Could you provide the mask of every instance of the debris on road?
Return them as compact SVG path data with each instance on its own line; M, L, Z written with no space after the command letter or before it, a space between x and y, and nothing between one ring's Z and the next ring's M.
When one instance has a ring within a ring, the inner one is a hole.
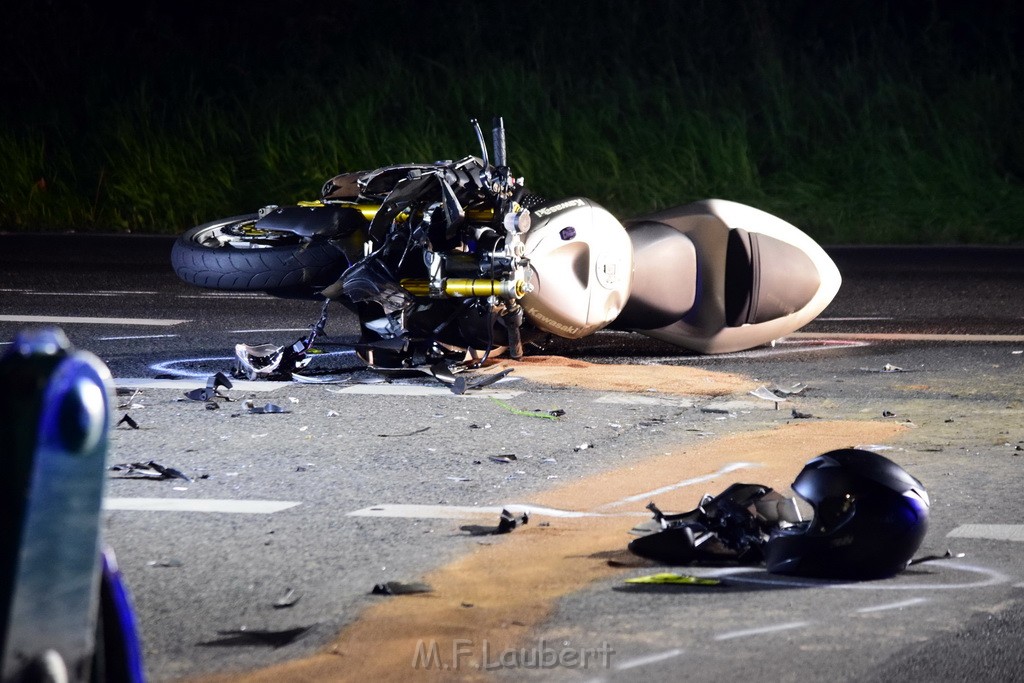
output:
M887 373L896 373L911 372L911 370L907 370L903 368L886 363L881 369L861 367L860 370L865 372L880 373L886 374Z
M410 432L393 434L377 434L378 437L382 437L386 438L391 437L404 437L411 436L422 433L429 430L431 428L428 426L417 429Z
M136 430L140 428L138 423L126 412L123 417L116 423L115 427L118 427L122 424L126 424L130 429Z
M429 585L425 583L415 582L390 581L374 585L370 594L379 595L396 595L419 594L432 592L433 588Z
M793 419L810 419L814 417L812 414L799 411L795 409L792 409L791 415Z
M314 625L281 630L251 630L244 627L233 630L217 630L217 635L222 637L218 639L196 643L197 646L206 647L261 646L279 648L290 644L312 629Z
M775 406L775 410L779 410L779 404L782 402L788 401L788 398L779 396L770 389L763 385L748 393L763 400L774 402Z
M147 462L123 463L110 466L108 470L123 473L117 478L126 479L146 479L155 480L180 479L191 482L192 479L176 468L168 467L154 461Z
M487 457L493 462L501 464L508 464L518 459L516 455L509 453L510 454L491 455Z
M488 375L471 382L463 376L455 377L451 385L452 392L457 395L461 395L470 390L480 389L495 383L504 378L508 375L513 372L514 368L508 368L499 372Z
M544 410L538 409L530 411L517 408L503 401L492 397L491 400L512 414L516 415L546 419L558 419L566 414L565 410L559 409Z
M508 534L518 526L525 526L529 521L529 515L526 511L519 515L515 515L506 509L503 509L497 526L472 525L464 525L459 528L474 536Z
M134 403L134 399L141 393L141 389L135 389L126 400L117 405L118 410L127 410L135 408L144 408L141 404ZM116 391L118 396L127 395L128 390L122 390L120 389Z
M268 403L262 406L256 406L254 401L250 399L245 401L244 405L249 414L284 414L292 412L274 403ZM241 415L241 413L232 415L232 417Z
M185 392L185 396L190 399L196 401L208 402L220 399L227 401L233 401L226 393L221 393L221 388L227 389L231 389L233 385L229 378L222 372L217 372L216 374L209 377L205 388L199 388Z
M280 609L292 607L298 602L302 595L298 593L293 589L289 588L282 597L275 601L272 606L276 609Z
M657 574L629 578L624 581L629 584L652 585L675 585L698 586L724 586L723 579L701 577L689 575L684 575L673 573L659 573Z
M183 564L180 560L171 558L172 559L156 560L147 561L147 566L158 568L179 568L183 566Z

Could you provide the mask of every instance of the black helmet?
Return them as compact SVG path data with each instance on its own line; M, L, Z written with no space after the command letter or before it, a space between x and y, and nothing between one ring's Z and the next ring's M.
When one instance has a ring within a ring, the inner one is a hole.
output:
M905 568L925 537L930 502L927 492L920 482L895 463L873 452L855 449L843 449L821 454L807 463L792 485L793 490L814 508L812 520L788 528L774 530L764 547L767 570L774 573L845 579L868 579L889 576Z

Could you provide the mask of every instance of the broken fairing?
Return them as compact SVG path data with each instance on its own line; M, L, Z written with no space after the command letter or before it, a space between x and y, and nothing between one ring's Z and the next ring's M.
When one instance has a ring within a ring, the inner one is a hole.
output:
M785 497L764 485L736 483L717 496L705 495L698 507L688 512L665 516L653 502L647 506L654 515L654 521L635 528L633 533L644 534L629 544L629 550L640 556L669 564L685 564L704 561L760 562L763 558L761 550L773 529L800 523L802 519L794 499Z
M652 503L648 507L654 514L654 521L633 530L642 535L628 545L636 555L668 564L689 564L695 562L723 562L764 563L769 572L825 578L862 580L892 576L907 566L926 534L930 500L923 484L895 463L873 452L855 449L842 449L825 453L808 462L792 484L793 490L815 511L811 520L802 520L794 498L785 498L764 485L734 484L716 497L706 496L697 508L689 512L666 516Z

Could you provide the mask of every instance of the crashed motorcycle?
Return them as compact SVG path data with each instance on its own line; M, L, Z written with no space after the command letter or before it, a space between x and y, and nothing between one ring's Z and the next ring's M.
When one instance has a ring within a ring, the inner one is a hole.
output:
M593 200L578 196L549 200L531 191L509 166L503 120L496 118L492 130L492 161L479 123L472 121L481 155L431 163L403 164L335 176L325 183L318 199L286 206L269 205L254 213L205 223L181 235L171 252L174 269L186 283L222 290L244 290L324 300L321 315L308 336L289 346L239 347L239 362L248 376L288 376L305 365L316 336L323 333L330 301L337 301L356 313L361 328L356 354L373 368L476 367L502 352L519 359L529 345L539 347L552 338L581 339L604 328L632 331L699 353L731 352L764 345L801 327L821 313L837 292L842 278L832 260L807 234L777 217L745 205L713 198L621 222Z

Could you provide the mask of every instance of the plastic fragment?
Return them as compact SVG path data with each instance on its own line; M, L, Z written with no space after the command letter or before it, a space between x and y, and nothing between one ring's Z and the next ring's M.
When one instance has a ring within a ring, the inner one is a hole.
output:
M226 375L222 372L218 372L208 378L206 387L192 390L185 392L185 396L192 400L205 402L212 401L219 398L228 401L233 400L225 393L221 393L220 388L231 389L233 385Z
M412 436L417 434L422 433L430 429L431 427L427 426L410 432L405 433L389 434L378 434L377 437L403 437Z
M624 583L635 584L660 585L679 585L702 586L720 586L724 584L721 579L708 578L670 573L658 573L656 574L626 579Z
M529 515L526 511L519 515L513 513L506 509L503 509L497 526L473 525L462 525L459 530L465 531L474 536L497 535L509 533L518 526L525 526L529 521Z
M313 628L313 625L281 630L251 630L244 628L233 630L220 630L216 632L222 638L197 643L198 646L211 647L252 646L256 645L277 648L290 644Z
M130 479L150 479L155 480L180 479L191 482L192 479L176 468L164 466L154 461L116 464L109 467L109 471L122 472L121 478Z
M512 414L516 415L546 419L556 419L567 414L563 409L554 409L546 411L538 410L529 411L516 408L496 398L490 399Z
M292 607L298 602L302 595L298 593L293 589L289 588L282 597L273 603L273 607L276 609L280 609Z
M138 423L132 418L126 412L125 415L117 422L116 426L120 426L122 424L126 424L130 428L136 430L140 428Z
M413 582L390 581L374 585L370 594L381 595L400 595L428 593L433 591L432 587L425 583Z

